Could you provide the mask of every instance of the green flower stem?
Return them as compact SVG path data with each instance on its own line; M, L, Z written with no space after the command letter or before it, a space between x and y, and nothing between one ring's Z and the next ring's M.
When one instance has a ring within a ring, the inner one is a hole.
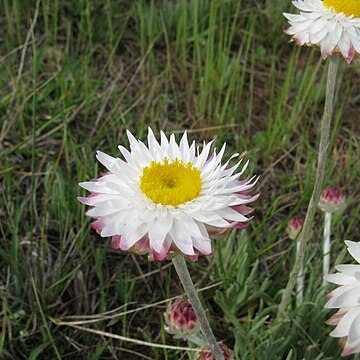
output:
M331 241L330 243L331 230L332 214L329 212L325 212L324 231L323 255L323 286L326 286L327 283L325 279L325 276L329 274L330 264L330 259Z
M180 255L173 257L172 261L178 275L181 283L188 297L189 301L193 307L197 315L200 325L201 330L206 342L210 347L213 354L216 360L224 360L223 354L218 344L207 319L206 314L193 283L185 261L184 257Z
M320 197L323 184L326 160L326 154L329 141L331 122L333 113L334 105L336 81L339 63L339 57L335 56L331 56L328 72L325 107L321 125L321 137L319 146L318 163L315 182L302 231L300 235L299 243L299 251L297 252L294 266L290 274L288 282L282 296L278 311L278 317L284 317L287 307L290 301L292 292L296 283L301 267L306 249L308 240L311 234L316 211Z

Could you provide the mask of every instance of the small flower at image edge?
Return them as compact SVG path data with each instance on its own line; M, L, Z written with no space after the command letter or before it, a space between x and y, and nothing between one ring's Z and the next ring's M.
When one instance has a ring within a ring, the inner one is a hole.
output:
M300 10L300 14L294 14L284 13L284 16L289 20L290 26L285 32L289 35L292 35L292 39L299 45L316 46L320 48L322 56L325 59L334 54L341 54L349 64L360 52L360 1L356 0L298 0L292 2L294 6Z
M346 203L346 199L344 195L340 189L336 187L328 187L322 192L319 203L319 206L322 211L332 213L339 211L345 208Z
M328 325L337 326L330 334L330 336L341 339L340 343L344 348L342 355L347 356L360 352L360 269L360 265L345 264L336 266L338 273L325 276L327 281L340 286L328 295L328 301L324 308L333 309L339 309L337 313L332 316L327 322ZM345 241L348 251L355 260L360 264L360 243L349 241Z
M192 306L187 299L178 299L176 301L170 302L164 315L166 327L165 328L168 333L174 335L175 338L185 338L189 335L199 332L200 328L197 316Z
M215 358L212 353L209 347L207 346L206 346L200 350L197 354L196 356L196 360L215 360ZM234 359L233 352L223 343L221 343L219 344L223 354L224 358L224 360L232 360Z
M98 150L96 158L109 170L106 174L93 181L80 183L80 186L91 192L88 197L80 197L79 202L94 207L85 214L97 220L90 225L103 237L112 237L111 247L140 254L148 254L157 261L161 261L169 255L180 253L194 261L198 259L199 254L212 255L211 237L215 237L230 228L244 229L250 219L246 216L254 210L246 205L258 199L258 195L250 195L258 177L239 179L246 170L248 161L240 172L236 173L241 160L231 167L228 162L239 155L234 155L222 165L225 144L219 152L211 151L212 142L203 144L202 150L195 146L195 141L190 146L185 132L178 145L173 134L168 138L162 131L160 144L156 139L151 129L148 129L147 145L137 140L128 130L127 134L130 144L130 151L120 145L119 149L123 156L124 160L112 157Z
M305 220L305 216L303 215L297 215L291 219L290 220L288 223L287 228L287 232L291 240L295 240L298 236L303 226Z

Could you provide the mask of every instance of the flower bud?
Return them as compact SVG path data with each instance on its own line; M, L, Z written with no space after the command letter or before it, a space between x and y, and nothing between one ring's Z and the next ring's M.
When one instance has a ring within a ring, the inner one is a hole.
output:
M210 347L209 346L205 346L198 352L196 356L196 360L215 360L215 358L211 351ZM221 349L223 354L224 360L232 360L234 359L232 351L223 343L220 343L219 345Z
M319 206L322 211L332 213L342 210L345 206L346 204L346 200L344 195L340 189L336 187L327 187L323 192L320 197Z
M167 310L164 314L165 321L166 325L165 328L168 333L172 334L176 338L185 338L189 335L193 334L199 331L200 327L197 316L192 306L187 299L178 299L173 302L169 303Z
M287 232L289 236L292 240L296 239L300 232L303 226L305 220L305 216L303 215L298 215L288 221Z

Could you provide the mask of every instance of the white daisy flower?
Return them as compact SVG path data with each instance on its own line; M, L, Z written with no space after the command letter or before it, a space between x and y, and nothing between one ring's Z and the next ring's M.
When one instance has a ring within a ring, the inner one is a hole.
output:
M284 16L288 19L291 26L285 32L291 36L300 45L316 46L320 47L322 55L324 59L335 53L341 53L347 62L350 63L356 55L360 53L360 0L298 0L293 2L294 6L300 10L300 14L294 14L284 13Z
M196 261L199 254L210 255L212 251L210 237L222 234L227 228L244 228L250 219L245 216L252 212L251 208L245 205L256 200L258 196L248 195L257 181L256 177L238 180L248 167L248 161L239 173L234 174L241 161L229 168L229 161L239 154L234 155L225 164L221 163L225 149L225 145L217 152L210 153L212 142L204 144L201 152L194 142L189 146L186 132L178 145L173 134L168 138L162 131L160 144L156 139L151 129L148 130L148 146L138 140L128 131L127 135L130 143L130 152L122 146L118 147L125 160L114 158L98 150L96 158L107 168L108 173L93 181L80 183L79 185L92 193L87 197L78 199L84 204L94 207L87 212L87 216L97 219L91 225L103 237L112 237L111 247L118 249L140 253L149 253L158 261L162 260L170 253L180 252Z
M340 286L328 295L329 301L326 303L325 308L334 309L339 309L337 313L330 318L327 323L336 327L330 334L331 337L342 338L342 344L344 345L343 356L354 354L360 352L360 265L340 265L335 268L340 272L325 277L327 281L336 284ZM360 243L349 241L344 241L348 247L348 251L356 261L360 264Z

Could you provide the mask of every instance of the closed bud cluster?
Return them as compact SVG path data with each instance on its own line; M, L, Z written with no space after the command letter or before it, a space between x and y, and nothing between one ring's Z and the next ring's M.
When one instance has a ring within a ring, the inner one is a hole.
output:
M165 328L168 333L172 334L176 338L184 338L199 331L200 328L197 316L191 304L185 299L178 299L168 305L167 310L164 314L165 321L166 325Z
M320 197L319 206L322 211L332 213L342 210L345 206L346 204L346 200L344 195L340 189L336 187L327 187L323 192Z
M305 220L305 216L303 215L298 215L294 217L288 222L287 231L287 232L289 236L292 240L296 239L300 232L303 226Z
M210 347L208 346L206 346L200 350L197 354L196 356L196 360L215 360L215 358L211 351ZM224 343L220 343L219 345L221 349L223 354L224 360L234 360L233 353Z

